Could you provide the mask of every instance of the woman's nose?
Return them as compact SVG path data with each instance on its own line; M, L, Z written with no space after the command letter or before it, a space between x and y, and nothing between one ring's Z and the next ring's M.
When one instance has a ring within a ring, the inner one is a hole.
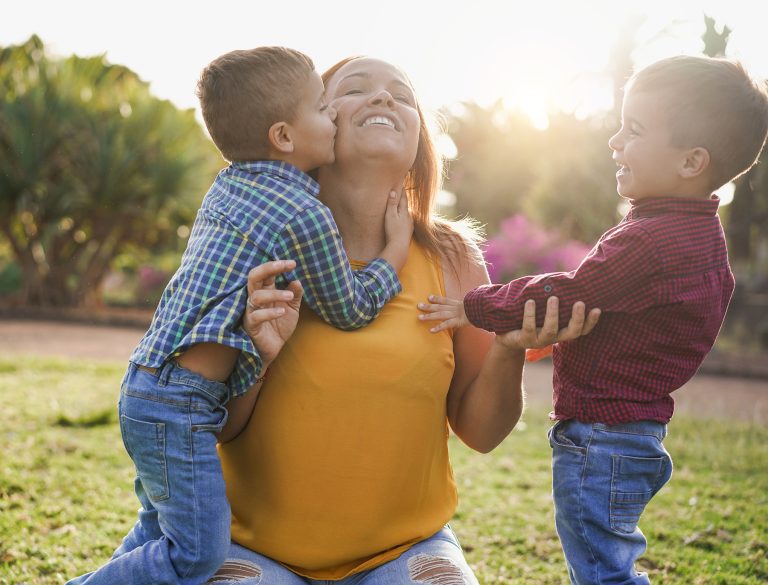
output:
M386 90L382 89L382 90L372 95L370 102L371 104L378 105L384 104L385 105L390 106L394 105L394 100L390 93Z

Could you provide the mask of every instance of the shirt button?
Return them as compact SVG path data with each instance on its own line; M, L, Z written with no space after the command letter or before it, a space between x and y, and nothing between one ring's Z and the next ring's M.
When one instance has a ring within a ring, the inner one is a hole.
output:
M545 285L544 288L544 292L548 293L551 292L553 287L550 285Z

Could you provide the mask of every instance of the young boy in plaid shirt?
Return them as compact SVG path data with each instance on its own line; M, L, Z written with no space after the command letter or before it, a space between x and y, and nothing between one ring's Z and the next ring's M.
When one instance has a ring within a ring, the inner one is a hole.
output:
M69 582L106 585L203 583L220 567L230 546L230 512L216 449L217 437L228 417L224 404L237 397L238 421L246 422L267 367L240 324L244 309L255 310L246 297L248 270L272 259L295 261L295 268L284 275L285 281L299 281L282 294L288 299L302 293L309 306L331 325L349 330L367 325L400 289L397 271L404 265L413 228L405 199L391 192L385 217L387 244L380 255L361 270L352 271L330 210L318 200L319 186L306 172L334 161L335 111L325 103L323 84L310 59L298 51L280 47L263 47L224 54L205 67L198 84L198 94L207 128L219 151L231 164L218 174L199 210L181 265L164 292L150 327L134 351L122 384L119 409L122 440L136 467L135 491L142 505L137 522L106 566Z
M675 57L658 61L633 75L626 88L622 111L622 128L608 141L617 165L617 192L631 203L629 212L619 224L606 232L575 271L523 277L504 285L490 285L471 290L462 301L432 296L421 319L444 321L432 331L469 324L499 333L520 328L524 311L531 300L541 304L551 295L559 298L561 328L571 307L578 300L603 312L592 334L553 347L554 426L548 432L553 453L553 489L556 523L572 584L649 584L648 575L635 571L634 562L646 549L646 540L637 523L647 503L671 477L672 462L662 443L673 412L672 393L691 378L715 342L734 288L723 231L716 212L719 202L713 191L745 172L756 162L768 132L768 95L736 62L700 57Z

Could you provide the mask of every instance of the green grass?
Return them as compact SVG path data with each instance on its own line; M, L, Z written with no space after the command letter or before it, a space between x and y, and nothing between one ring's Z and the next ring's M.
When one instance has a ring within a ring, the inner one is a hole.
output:
M133 469L122 445L114 412L123 365L35 358L0 359L0 408L4 423L0 431L0 585L53 584L92 568L106 559L133 522L137 506L132 491ZM641 563L655 583L670 585L754 585L768 583L768 428L714 421L674 419L666 444L676 462L673 479L652 502L640 522L651 544ZM567 584L552 517L546 407L535 405L525 414L524 423L491 455L478 455L452 439L452 456L462 502L453 525L482 584Z

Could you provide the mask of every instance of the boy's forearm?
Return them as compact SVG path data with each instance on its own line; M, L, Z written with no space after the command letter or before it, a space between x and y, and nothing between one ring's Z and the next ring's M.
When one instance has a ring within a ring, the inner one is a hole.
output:
M522 328L524 305L527 299L535 300L537 307L537 326L543 326L543 311L539 309L546 306L546 298L552 295L546 293L543 286L531 287L526 286L534 277L524 277L503 285L498 284L479 287L468 292L464 299L464 308L467 318L474 326L494 332L501 333ZM566 303L561 302L561 313L565 313L562 309ZM561 323L566 315L560 315Z
M385 247L379 255L379 257L385 260L394 268L396 272L400 272L407 260L410 244L410 242L403 243L395 241L390 241Z
M598 307L603 313L615 311L640 310L653 302L653 295L649 294L639 297L637 292L647 288L654 275L658 274L660 263L655 252L656 244L652 237L643 230L620 230L603 237L575 270L522 277L504 285L491 285L470 291L465 298L465 309L471 322L481 328L496 332L504 332L519 329L522 323L524 302L534 300L537 306L536 325L542 327L547 298L554 296L559 299L559 328L565 327L569 321L573 304L580 301L585 303L587 312Z
M464 300L464 307L468 320L475 326L497 333L504 333L522 328L525 301L532 300L536 302L536 327L542 327L548 298L555 296L559 299L558 324L559 329L566 327L570 321L573 304L579 301L585 302L587 311L596 307L606 309L609 308L595 303L606 301L605 296L599 301L585 279L575 279L571 273L554 273L545 275L523 277L502 285L490 285L479 287L468 292Z
M308 306L326 322L342 330L352 330L365 326L378 316L385 303L401 291L401 285L393 266L387 261L381 258L377 258L364 268L355 271L348 266L346 275L339 279L330 278L320 282L304 273L297 274L298 279L304 286L304 298Z
M318 208L308 211L306 215L294 218L294 225L284 233L275 251L279 258L296 260L296 268L290 278L298 280L303 284L305 303L326 322L342 330L353 330L368 324L378 315L385 303L402 290L395 268L389 260L377 258L364 268L354 271L351 267L340 237L329 211Z

